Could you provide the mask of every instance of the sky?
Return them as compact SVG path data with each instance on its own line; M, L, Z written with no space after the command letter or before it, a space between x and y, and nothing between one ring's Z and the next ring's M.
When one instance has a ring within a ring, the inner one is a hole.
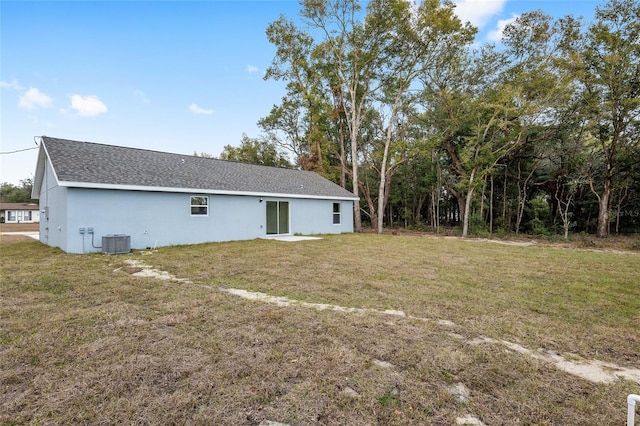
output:
M285 83L262 79L276 52L265 36L266 27L282 14L297 22L300 8L296 0L228 1L211 0L189 1L23 1L1 0L0 5L0 181L18 185L22 179L33 178L38 153L35 136L46 136L163 151L188 155L204 153L219 156L225 145L239 146L243 135L259 137L258 119L268 115L272 106L279 103L285 92ZM592 20L596 6L605 4L602 0L537 0L457 0L457 15L479 28L476 43L499 42L500 29L521 13L539 9L555 17L570 14Z

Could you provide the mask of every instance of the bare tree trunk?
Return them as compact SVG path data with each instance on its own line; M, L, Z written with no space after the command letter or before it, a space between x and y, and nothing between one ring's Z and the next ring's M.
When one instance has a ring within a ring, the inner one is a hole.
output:
M416 209L414 213L414 225L416 225L422 222L422 210L424 206L424 204L427 198L427 194L420 194L418 198L418 203Z
M388 151L388 143L385 146L381 168L380 179L378 193L378 204L377 208L378 212L377 231L378 235L383 233L383 223L385 203L385 190L387 186L386 166ZM390 221L392 219L390 216Z
M431 195L432 197L432 226L435 230L437 234L440 230L440 217L441 213L439 199L440 201L440 189L438 188L433 191ZM445 215L449 214L445 205Z
M616 234L619 234L619 228L621 212L622 206L625 199L627 198L628 194L629 183L628 180L625 184L624 194L622 194L622 189L620 190L620 194L618 197L616 216L616 221L615 230Z
M480 213L480 218L481 216L484 220L484 209L485 199L485 195L487 184L487 176L485 176L481 194Z
M471 172L469 179L469 188L466 195L464 206L464 210L461 218L463 223L462 233L462 237L467 237L468 235L470 218L471 206L471 202L474 190L474 184L476 169L474 168Z
M357 116L355 108L352 108L351 142L352 177L354 195L359 198L359 187L358 164L358 149L357 144L359 125L359 117ZM354 232L361 232L362 227L359 201L354 201Z
M342 120L340 120L339 132L340 146L340 162L341 166L340 181L340 186L345 189L346 185L346 152L345 147L344 130Z
M518 164L518 188L519 192L518 197L518 203L517 214L516 227L515 231L517 235L519 232L522 219L527 198L527 187L528 183L532 177L536 169L536 165L533 166L531 171L523 183L522 188L520 188L521 170L519 162Z
M612 180L610 176L605 176L602 194L600 195L599 200L599 209L597 231L597 236L601 238L606 238L609 234L609 203L612 186Z
M381 172L381 180L379 188L378 199L377 230L378 235L383 233L383 229L384 209L388 204L390 187L395 168L388 168L383 175ZM393 219L390 211L389 217L389 221L391 226L393 226ZM384 171L385 167L382 168Z
M492 234L493 230L493 211L494 189L494 178L493 174L491 174L490 183L490 190L489 211L489 233Z
M435 201L436 227L436 233L440 234L439 233L440 229L440 205L439 201L442 188L442 178L440 164L436 162L437 172L437 177L435 197Z
M474 189L470 188L466 195L464 206L464 210L461 219L463 223L462 233L462 237L467 237L469 229L469 221L471 202L472 197Z
M502 225L504 230L506 231L507 223L506 219L507 205L507 168L505 165L505 172L503 188L503 200L502 204L503 208L502 217Z
M597 197L599 205L599 209L596 233L599 238L606 238L609 233L609 202L612 189L612 177L608 172L603 179L603 189L601 194L598 194L595 190L593 184L593 179L589 176L589 184L591 192Z
M369 216L371 220L371 228L375 230L377 225L378 219L378 214L375 207L375 204L371 196L371 192L369 187L366 183L361 183L362 192L370 212Z
M569 189L567 200L563 202L564 189L559 195L558 193L560 186L559 184L556 189L555 196L558 203L558 210L562 220L563 224L564 235L564 239L567 240L568 238L569 230L571 222L570 218L570 214L569 210L572 202L573 197L575 194L575 189L573 190Z

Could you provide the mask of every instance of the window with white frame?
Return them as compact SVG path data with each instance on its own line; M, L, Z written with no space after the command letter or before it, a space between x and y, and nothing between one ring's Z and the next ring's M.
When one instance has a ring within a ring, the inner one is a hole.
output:
M333 203L333 224L337 224L337 225L341 224L341 203Z
M190 196L190 204L191 216L208 216L209 208L209 196Z

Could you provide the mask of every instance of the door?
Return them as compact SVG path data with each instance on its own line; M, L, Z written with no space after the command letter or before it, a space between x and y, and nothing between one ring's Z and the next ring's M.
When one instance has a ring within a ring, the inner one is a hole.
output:
M266 201L266 208L267 235L289 234L289 203L285 201Z

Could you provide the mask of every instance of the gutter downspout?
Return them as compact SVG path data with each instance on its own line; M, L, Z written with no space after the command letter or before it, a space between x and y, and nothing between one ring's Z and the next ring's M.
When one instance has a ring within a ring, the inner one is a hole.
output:
M635 416L636 402L640 403L640 395L630 394L627 399L628 403L628 405L627 426L634 426L635 424Z

